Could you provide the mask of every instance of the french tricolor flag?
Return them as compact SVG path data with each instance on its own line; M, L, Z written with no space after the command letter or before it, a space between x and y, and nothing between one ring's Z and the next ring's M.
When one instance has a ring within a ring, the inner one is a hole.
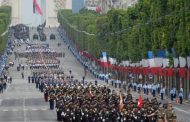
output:
M100 57L101 65L104 67L108 67L108 63L107 52L102 52L102 56L101 54L102 57Z
M37 4L37 0L33 0L33 11L34 15L36 12L36 10L38 14L42 15L42 12L40 7L38 3Z
M157 54L157 57L155 57L152 51L148 51L148 57L149 67L163 67L161 66L165 67L168 66L168 61L167 63L168 59L167 60L163 54L158 55L160 54Z

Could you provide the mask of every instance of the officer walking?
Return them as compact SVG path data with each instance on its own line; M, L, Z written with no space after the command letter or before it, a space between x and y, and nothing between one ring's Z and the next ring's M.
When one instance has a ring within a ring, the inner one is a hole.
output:
M161 88L160 92L161 98L162 101L164 99L164 95L165 89L163 88Z
M144 94L146 94L146 90L147 86L148 85L144 84L143 87Z
M183 93L184 92L180 91L179 96L180 104L182 104L183 100Z
M154 98L156 95L156 86L154 85L152 85L152 94Z
M172 102L173 100L173 89L171 89L170 92L170 98Z

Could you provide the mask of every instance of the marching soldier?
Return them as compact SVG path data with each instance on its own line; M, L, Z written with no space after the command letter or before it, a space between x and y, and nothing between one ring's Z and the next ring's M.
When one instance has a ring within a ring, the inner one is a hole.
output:
M130 90L128 90L127 93L127 101L131 101L132 100L132 96L130 92Z
M45 89L44 92L44 96L45 102L48 102L48 89Z
M164 120L165 116L165 112L163 108L163 105L160 105L158 110L150 115L148 115L148 117L155 116L156 114L157 118L157 122L166 122Z
M71 122L157 122L155 121L162 122L165 118L170 118L168 113L166 116L163 109L160 107L158 111L158 103L156 98L151 100L151 103L148 99L143 100L143 105L142 109L137 107L138 102L132 101L132 96L129 89L127 92L127 96L123 96L123 110L120 111L118 107L120 100L116 92L111 92L111 90L105 86L101 86L89 84L82 84L79 82L67 82L63 83L60 75L55 72L51 73L39 73L34 77L38 77L43 84L45 101L47 101L47 95L49 99L50 108L52 111L56 100L56 105L57 119L58 121ZM170 109L168 108L169 113ZM66 80L70 80L69 78ZM156 118L157 115L157 120Z
M168 107L165 113L165 121L170 122L176 122L176 115L172 107L172 105L170 101L168 104Z
M56 107L57 111L56 109L57 113L57 119L58 121L62 121L62 115L61 115L63 111L63 106L62 101L58 101L56 104Z
M51 94L50 97L49 101L50 105L50 110L54 110L54 101L55 99L53 94Z

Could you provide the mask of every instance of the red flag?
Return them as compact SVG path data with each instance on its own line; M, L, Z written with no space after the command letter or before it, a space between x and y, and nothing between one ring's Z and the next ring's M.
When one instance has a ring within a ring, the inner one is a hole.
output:
M172 68L168 68L168 76L171 77L173 76L173 69Z
M96 12L99 13L101 12L101 9L98 5L96 8Z
M159 66L158 71L159 76L162 76L163 75L162 70L161 66L160 68Z
M120 92L119 99L120 99L119 102L119 112L121 112L123 108L124 104L123 103L123 98Z
M179 74L181 78L184 78L185 76L185 68L180 68L179 70Z
M41 9L36 0L33 0L33 5L34 9L33 7L34 10L33 10L35 13L35 9L38 13L38 14L42 15L42 13Z
M151 70L152 75L156 75L157 73L157 69L158 71L157 67L152 67Z
M144 67L143 69L143 73L144 75L148 75L149 73L149 68L148 67Z
M166 77L167 75L167 68L164 68L163 71L164 76Z
M142 108L143 103L142 100L141 96L138 96L138 107Z

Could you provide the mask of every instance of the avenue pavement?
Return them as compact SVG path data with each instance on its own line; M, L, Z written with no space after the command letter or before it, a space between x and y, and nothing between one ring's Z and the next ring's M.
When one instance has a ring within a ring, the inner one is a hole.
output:
M9 58L10 61L14 61L15 65L15 66L9 69L9 73L13 78L13 82L4 93L5 94L0 94L0 122L56 122L56 112L51 110L49 110L49 103L44 102L43 95L43 93L39 92L40 91L36 89L34 84L28 84L27 77L27 76L31 74L31 72L28 68L24 72L25 76L25 80L21 78L21 74L22 70L18 72L15 67L20 63L25 63L26 59L23 58L21 59L14 60L14 56L12 54ZM53 49L58 52L62 52L66 53L64 58L59 58L61 62L60 67L64 70L66 74L69 74L69 70L72 70L72 75L73 73L74 78L81 80L82 80L82 76L84 75L84 69L81 64L77 61L70 51L68 50L67 45L64 44L58 33L56 29L45 29L45 32L47 36L47 41L45 42L41 42L33 39L31 43L37 44L42 43L48 43L52 49ZM182 105L176 104L174 103L175 112L176 112L178 120L184 122L189 122L190 110L190 106L188 105ZM24 43L21 47L17 47L14 51L18 52L22 52L25 51L26 46ZM88 73L87 72L86 80L92 82L95 80L93 76ZM56 36L56 40L49 40L49 35L53 32ZM34 33L37 33L36 29L31 29L30 32L30 37L32 37ZM61 42L61 47L58 47L56 43ZM102 81L98 81L99 83L104 85L105 83ZM138 96L138 93L133 93L134 96ZM115 90L119 91L119 88ZM143 96L146 97L151 97L149 96Z

